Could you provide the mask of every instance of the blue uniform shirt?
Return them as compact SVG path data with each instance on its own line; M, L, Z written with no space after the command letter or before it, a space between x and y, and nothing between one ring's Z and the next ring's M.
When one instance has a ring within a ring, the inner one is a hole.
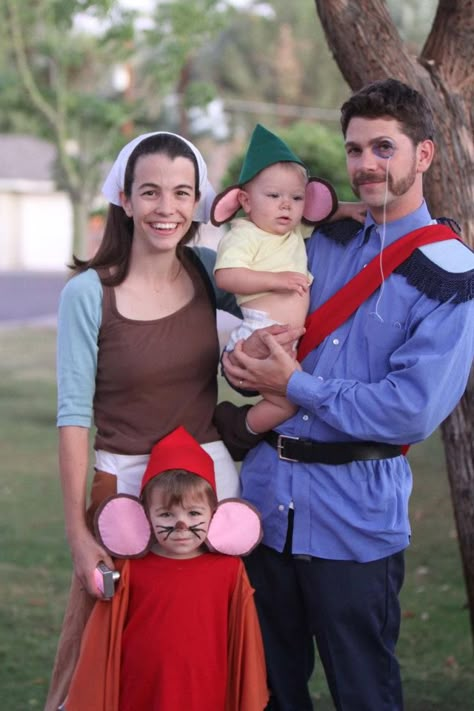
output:
M474 301L429 296L401 273L393 273L359 309L303 360L303 372L295 371L288 382L287 397L300 408L296 414L277 429L282 433L325 442L365 440L408 445L427 438L454 408L466 387L474 351ZM408 502L412 487L412 477L407 457L332 465L295 463L279 460L276 450L263 441L245 457L241 472L243 496L262 512L265 544L282 552L286 536L289 506L295 511L292 552L331 559L366 561L379 559L405 548L409 542ZM368 216L364 228L344 244L317 232L308 243L309 267L315 278L311 291L310 312L314 311L366 265L383 248L410 231L431 223L425 203L412 214L386 225L384 246L381 242L383 229ZM440 283L474 273L474 254L460 243L452 240L421 248L418 263L428 265L427 274Z

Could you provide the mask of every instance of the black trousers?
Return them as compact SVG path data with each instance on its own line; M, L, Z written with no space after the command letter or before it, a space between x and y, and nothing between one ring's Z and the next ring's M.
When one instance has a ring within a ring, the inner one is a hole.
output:
M360 563L317 558L303 559L291 555L287 550L281 554L261 544L251 555L244 559L251 582L256 591L255 597L264 643L271 699L266 711L312 711L313 707L308 688L308 682L314 667L314 639L317 645L335 707L339 711L402 711L403 705L399 665L394 654L400 627L400 608L398 596L404 579L404 552L368 563Z

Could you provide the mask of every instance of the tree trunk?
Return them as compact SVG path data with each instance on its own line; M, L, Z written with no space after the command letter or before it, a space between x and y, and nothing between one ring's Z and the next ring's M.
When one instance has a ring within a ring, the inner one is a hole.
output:
M186 103L186 92L189 86L191 79L191 59L187 58L183 64L180 74L177 88L179 121L179 131L181 135L185 136L189 134L189 125L187 108Z
M71 200L73 208L73 255L81 259L85 259L89 258L88 232L89 210L89 200L82 198L71 194Z
M471 373L470 383L462 400L450 417L443 423L441 429L444 445L458 537L466 586L471 619L471 631L473 631L474 571L474 423L473 415L474 409L474 369Z
M474 247L474 221L472 207L474 200L472 179L474 147L474 74L472 70L474 59L474 8L472 0L440 0L432 28L420 56L410 56L393 23L383 0L314 0L330 48L341 71L353 91L357 90L370 81L393 77L413 86L427 96L433 108L438 129L436 159L426 178L425 195L433 215L453 217L461 223L464 241ZM455 518L469 604L472 638L474 642L474 378L472 372L470 381L460 404L441 426Z

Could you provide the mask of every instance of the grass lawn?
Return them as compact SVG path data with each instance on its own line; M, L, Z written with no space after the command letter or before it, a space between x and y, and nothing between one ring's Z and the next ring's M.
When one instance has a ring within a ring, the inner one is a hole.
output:
M0 331L0 709L4 711L42 709L69 584L70 562L64 535L62 509L56 458L54 358L54 330L24 328ZM403 620L399 652L405 686L407 711L468 711L474 708L474 670L466 600L441 446L437 435L415 448L410 453L415 478L411 509L413 532L412 544L407 554L407 574L402 598ZM322 711L333 709L321 672L318 668L312 685L316 708Z

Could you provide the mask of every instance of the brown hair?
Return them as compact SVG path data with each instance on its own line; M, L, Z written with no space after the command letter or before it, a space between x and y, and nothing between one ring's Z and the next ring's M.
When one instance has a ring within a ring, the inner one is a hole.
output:
M151 492L156 489L160 490L164 497L164 505L168 508L174 505L182 504L187 497L191 497L201 499L206 499L213 513L217 507L217 497L215 492L211 485L205 479L198 475L185 470L168 470L151 479L146 486L142 494L142 499L146 508L148 509Z
M435 131L432 110L427 100L418 91L399 81L391 78L381 81L377 81L369 84L353 95L341 106L341 124L343 135L346 136L348 125L351 119L355 117L370 118L392 118L398 121L402 130L413 142L415 146L422 141L429 139L433 139Z
M114 266L113 272L109 275L101 275L102 281L105 285L116 286L123 282L128 273L133 236L133 219L128 217L121 206L110 204L103 236L101 243L95 255L90 260L82 260L73 255L73 264L69 266L78 274L90 268L107 270ZM127 163L124 179L124 194L130 198L137 160L142 156L156 154L164 155L172 159L183 157L189 159L193 163L195 174L195 196L197 201L200 197L199 186L199 171L196 158L190 147L177 136L166 133L159 133L145 139L138 144L131 154ZM199 228L199 223L193 221L187 233L179 242L176 253L180 256L181 248L195 237Z

